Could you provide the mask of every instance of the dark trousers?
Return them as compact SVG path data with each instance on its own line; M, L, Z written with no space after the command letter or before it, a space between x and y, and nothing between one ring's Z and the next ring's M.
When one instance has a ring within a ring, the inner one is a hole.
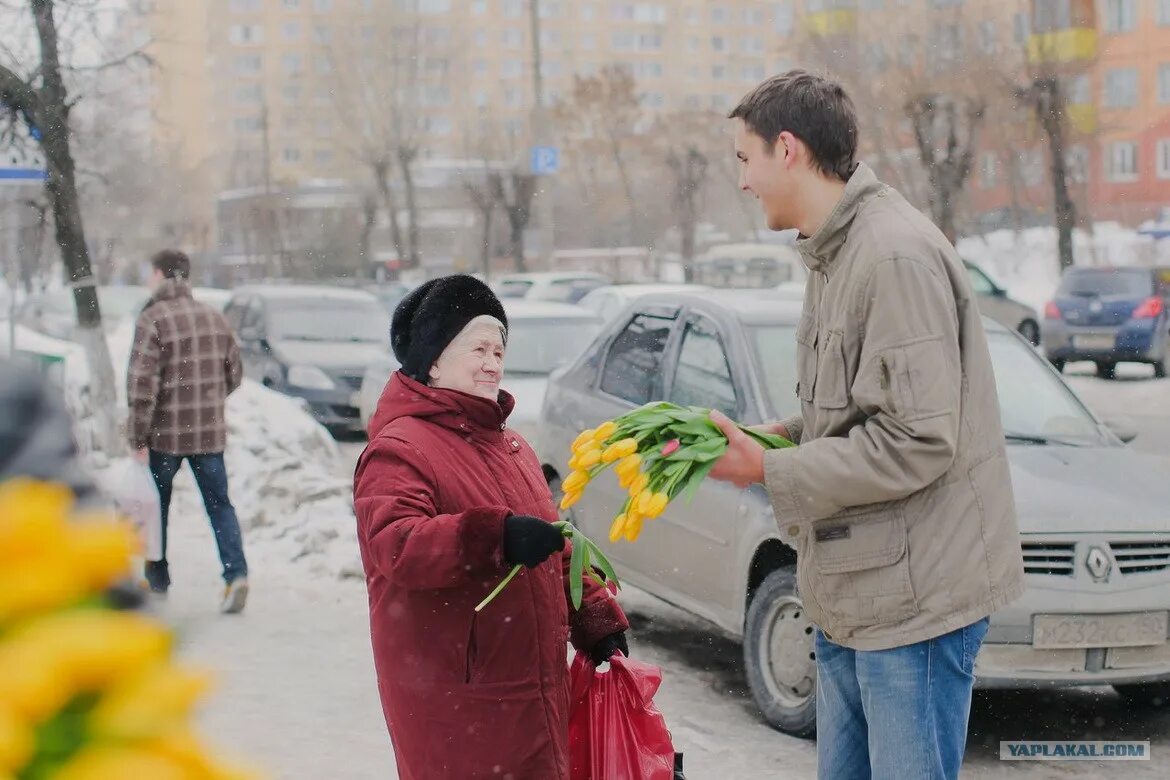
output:
M228 495L228 482L223 453L188 455L176 455L149 450L150 468L158 489L161 511L162 561L146 563L145 576L152 590L165 592L169 588L170 578L167 559L168 519L173 480L184 460L188 461L201 494L216 540L223 569L222 575L225 582L230 583L247 575L247 565L243 549L241 532L237 517Z

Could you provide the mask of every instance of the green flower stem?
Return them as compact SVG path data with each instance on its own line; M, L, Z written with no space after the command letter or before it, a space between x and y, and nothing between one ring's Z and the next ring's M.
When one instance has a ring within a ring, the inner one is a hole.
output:
M475 608L475 612L480 612L498 596L502 591L521 570L522 566L518 563L511 571L484 600Z

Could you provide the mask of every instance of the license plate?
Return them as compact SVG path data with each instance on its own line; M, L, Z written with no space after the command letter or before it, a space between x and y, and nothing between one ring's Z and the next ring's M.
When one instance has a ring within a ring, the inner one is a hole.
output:
M1089 351L1105 351L1112 350L1115 345L1115 337L1111 334L1093 334L1091 335L1081 335L1073 337L1073 343L1074 349Z
M1036 615L1033 619L1033 647L1039 649L1066 649L1151 646L1167 642L1168 612L1158 612L1094 615Z

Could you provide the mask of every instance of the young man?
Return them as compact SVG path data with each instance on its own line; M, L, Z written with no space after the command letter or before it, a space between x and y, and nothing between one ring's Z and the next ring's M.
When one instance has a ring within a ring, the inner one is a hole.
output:
M152 258L151 297L138 319L128 375L129 439L141 462L148 462L160 494L162 514L163 561L147 562L145 574L151 590L164 594L171 583L166 559L167 519L173 479L185 459L189 463L201 493L216 538L226 586L222 596L221 611L236 614L244 609L248 591L247 568L237 516L229 499L224 454L226 439L225 400L240 385L242 368L238 348L230 326L220 312L193 299L189 284L190 260L180 251L162 250Z
M759 200L771 230L798 229L798 248L810 272L797 336L799 415L769 428L800 443L796 448L766 452L719 413L711 413L731 442L711 476L740 485L765 484L783 537L798 552L798 582L805 608L816 625L818 765L821 778L957 778L962 763L974 676L973 666L992 612L1021 595L1024 585L1022 559L991 360L980 316L962 264L953 247L929 220L855 159L858 133L853 105L839 84L796 70L763 82L732 111L741 187Z

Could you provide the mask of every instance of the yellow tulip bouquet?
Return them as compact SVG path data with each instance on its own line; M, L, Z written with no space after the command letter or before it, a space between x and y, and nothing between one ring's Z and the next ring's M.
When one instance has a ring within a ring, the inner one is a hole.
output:
M564 494L560 508L568 509L578 502L588 484L602 472L612 466L622 487L628 491L629 496L621 512L613 521L609 535L611 542L637 540L645 521L659 517L671 501L680 496L689 501L700 484L727 449L727 437L710 418L710 410L694 407L681 407L664 401L648 404L579 435L572 445L571 473L562 483ZM796 446L782 437L739 426L743 431L767 449Z
M208 676L172 663L172 637L166 627L141 614L114 609L104 596L109 587L128 574L138 540L130 526L104 518L71 517L72 495L65 487L25 480L0 484L0 780L242 780L253 776L215 761L192 733L189 722L195 705L208 687Z

